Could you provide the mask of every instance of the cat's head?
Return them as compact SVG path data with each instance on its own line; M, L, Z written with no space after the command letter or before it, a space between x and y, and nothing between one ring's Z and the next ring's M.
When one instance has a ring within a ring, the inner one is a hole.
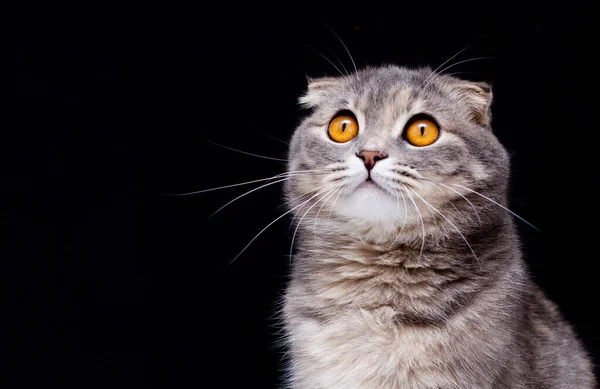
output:
M417 225L425 220L440 219L459 200L466 203L474 190L503 203L508 179L509 163L506 151L491 131L490 109L492 94L488 84L467 81L446 75L435 74L429 69L413 70L392 66L365 69L352 76L309 80L308 91L300 99L300 103L312 111L295 130L290 146L288 171L292 177L285 186L290 207L297 207L299 215L321 209L320 218L336 218L367 225Z

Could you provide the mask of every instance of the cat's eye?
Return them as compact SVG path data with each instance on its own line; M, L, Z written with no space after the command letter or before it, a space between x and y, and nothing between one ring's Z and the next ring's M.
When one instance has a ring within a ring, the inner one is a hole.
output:
M349 113L343 113L335 117L330 123L328 129L328 134L330 138L334 141L339 143L343 143L347 142L351 140L357 136L359 127L357 121L355 117Z
M439 128L437 124L428 118L418 118L411 121L407 127L404 134L405 139L411 144L415 146L421 147L430 145L438 139L439 135Z

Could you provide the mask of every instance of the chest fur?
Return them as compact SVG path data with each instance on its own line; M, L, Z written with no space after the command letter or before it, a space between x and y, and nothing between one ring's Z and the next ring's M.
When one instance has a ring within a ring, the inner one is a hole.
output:
M394 313L391 308L383 307L376 310L346 313L326 322L315 320L304 320L298 323L290 337L295 357L293 363L294 388L334 389L419 389L423 388L442 389L472 387L487 388L492 379L493 350L499 345L492 339L486 344L481 342L476 330L463 323L453 323L443 328L420 328L401 326L394 323Z

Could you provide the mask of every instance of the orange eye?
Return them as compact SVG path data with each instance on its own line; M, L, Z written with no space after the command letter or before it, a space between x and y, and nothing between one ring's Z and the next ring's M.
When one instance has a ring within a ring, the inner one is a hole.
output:
M430 145L438 139L439 135L439 129L437 125L432 121L427 119L419 119L412 122L407 128L405 132L405 137L408 142L415 146L421 147Z
M344 143L349 141L356 137L358 133L358 124L356 120L353 116L349 115L342 114L334 118L330 123L328 129L328 133L330 138L334 141L340 143Z

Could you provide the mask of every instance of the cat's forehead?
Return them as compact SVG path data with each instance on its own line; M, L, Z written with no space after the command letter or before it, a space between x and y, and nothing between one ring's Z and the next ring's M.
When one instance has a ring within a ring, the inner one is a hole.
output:
M384 110L391 107L410 112L418 102L434 100L438 97L436 93L430 93L436 89L439 80L435 80L430 69L409 69L391 66L380 68L367 68L361 71L354 76L348 77L334 89L336 93L336 98L328 100L334 104L347 106L362 112L370 112Z
M382 68L368 68L362 71L352 78L347 79L351 85L349 89L356 97L365 102L370 102L375 105L387 102L394 101L399 97L400 101L404 101L409 95L415 95L416 92L422 89L427 82L427 78L432 72L428 69L414 70L390 66Z
M396 66L389 66L376 68L370 67L361 70L352 80L362 86L362 89L367 90L391 91L408 87L421 87L423 83L432 73L429 68L414 69L404 68Z
M365 113L376 111L386 111L389 107L393 107L398 110L407 111L413 110L418 103L418 96L414 86L403 84L398 84L393 87L388 86L380 88L372 87L362 93L358 93L350 99L348 103L354 110ZM393 112L397 112L395 109Z
M390 125L400 116L420 111L427 105L435 104L435 95L424 93L423 87L428 81L428 76L432 73L428 69L418 70L412 70L395 67L378 69L367 69L351 79L347 79L348 84L344 89L344 102L352 111L360 113L372 121L383 121Z

